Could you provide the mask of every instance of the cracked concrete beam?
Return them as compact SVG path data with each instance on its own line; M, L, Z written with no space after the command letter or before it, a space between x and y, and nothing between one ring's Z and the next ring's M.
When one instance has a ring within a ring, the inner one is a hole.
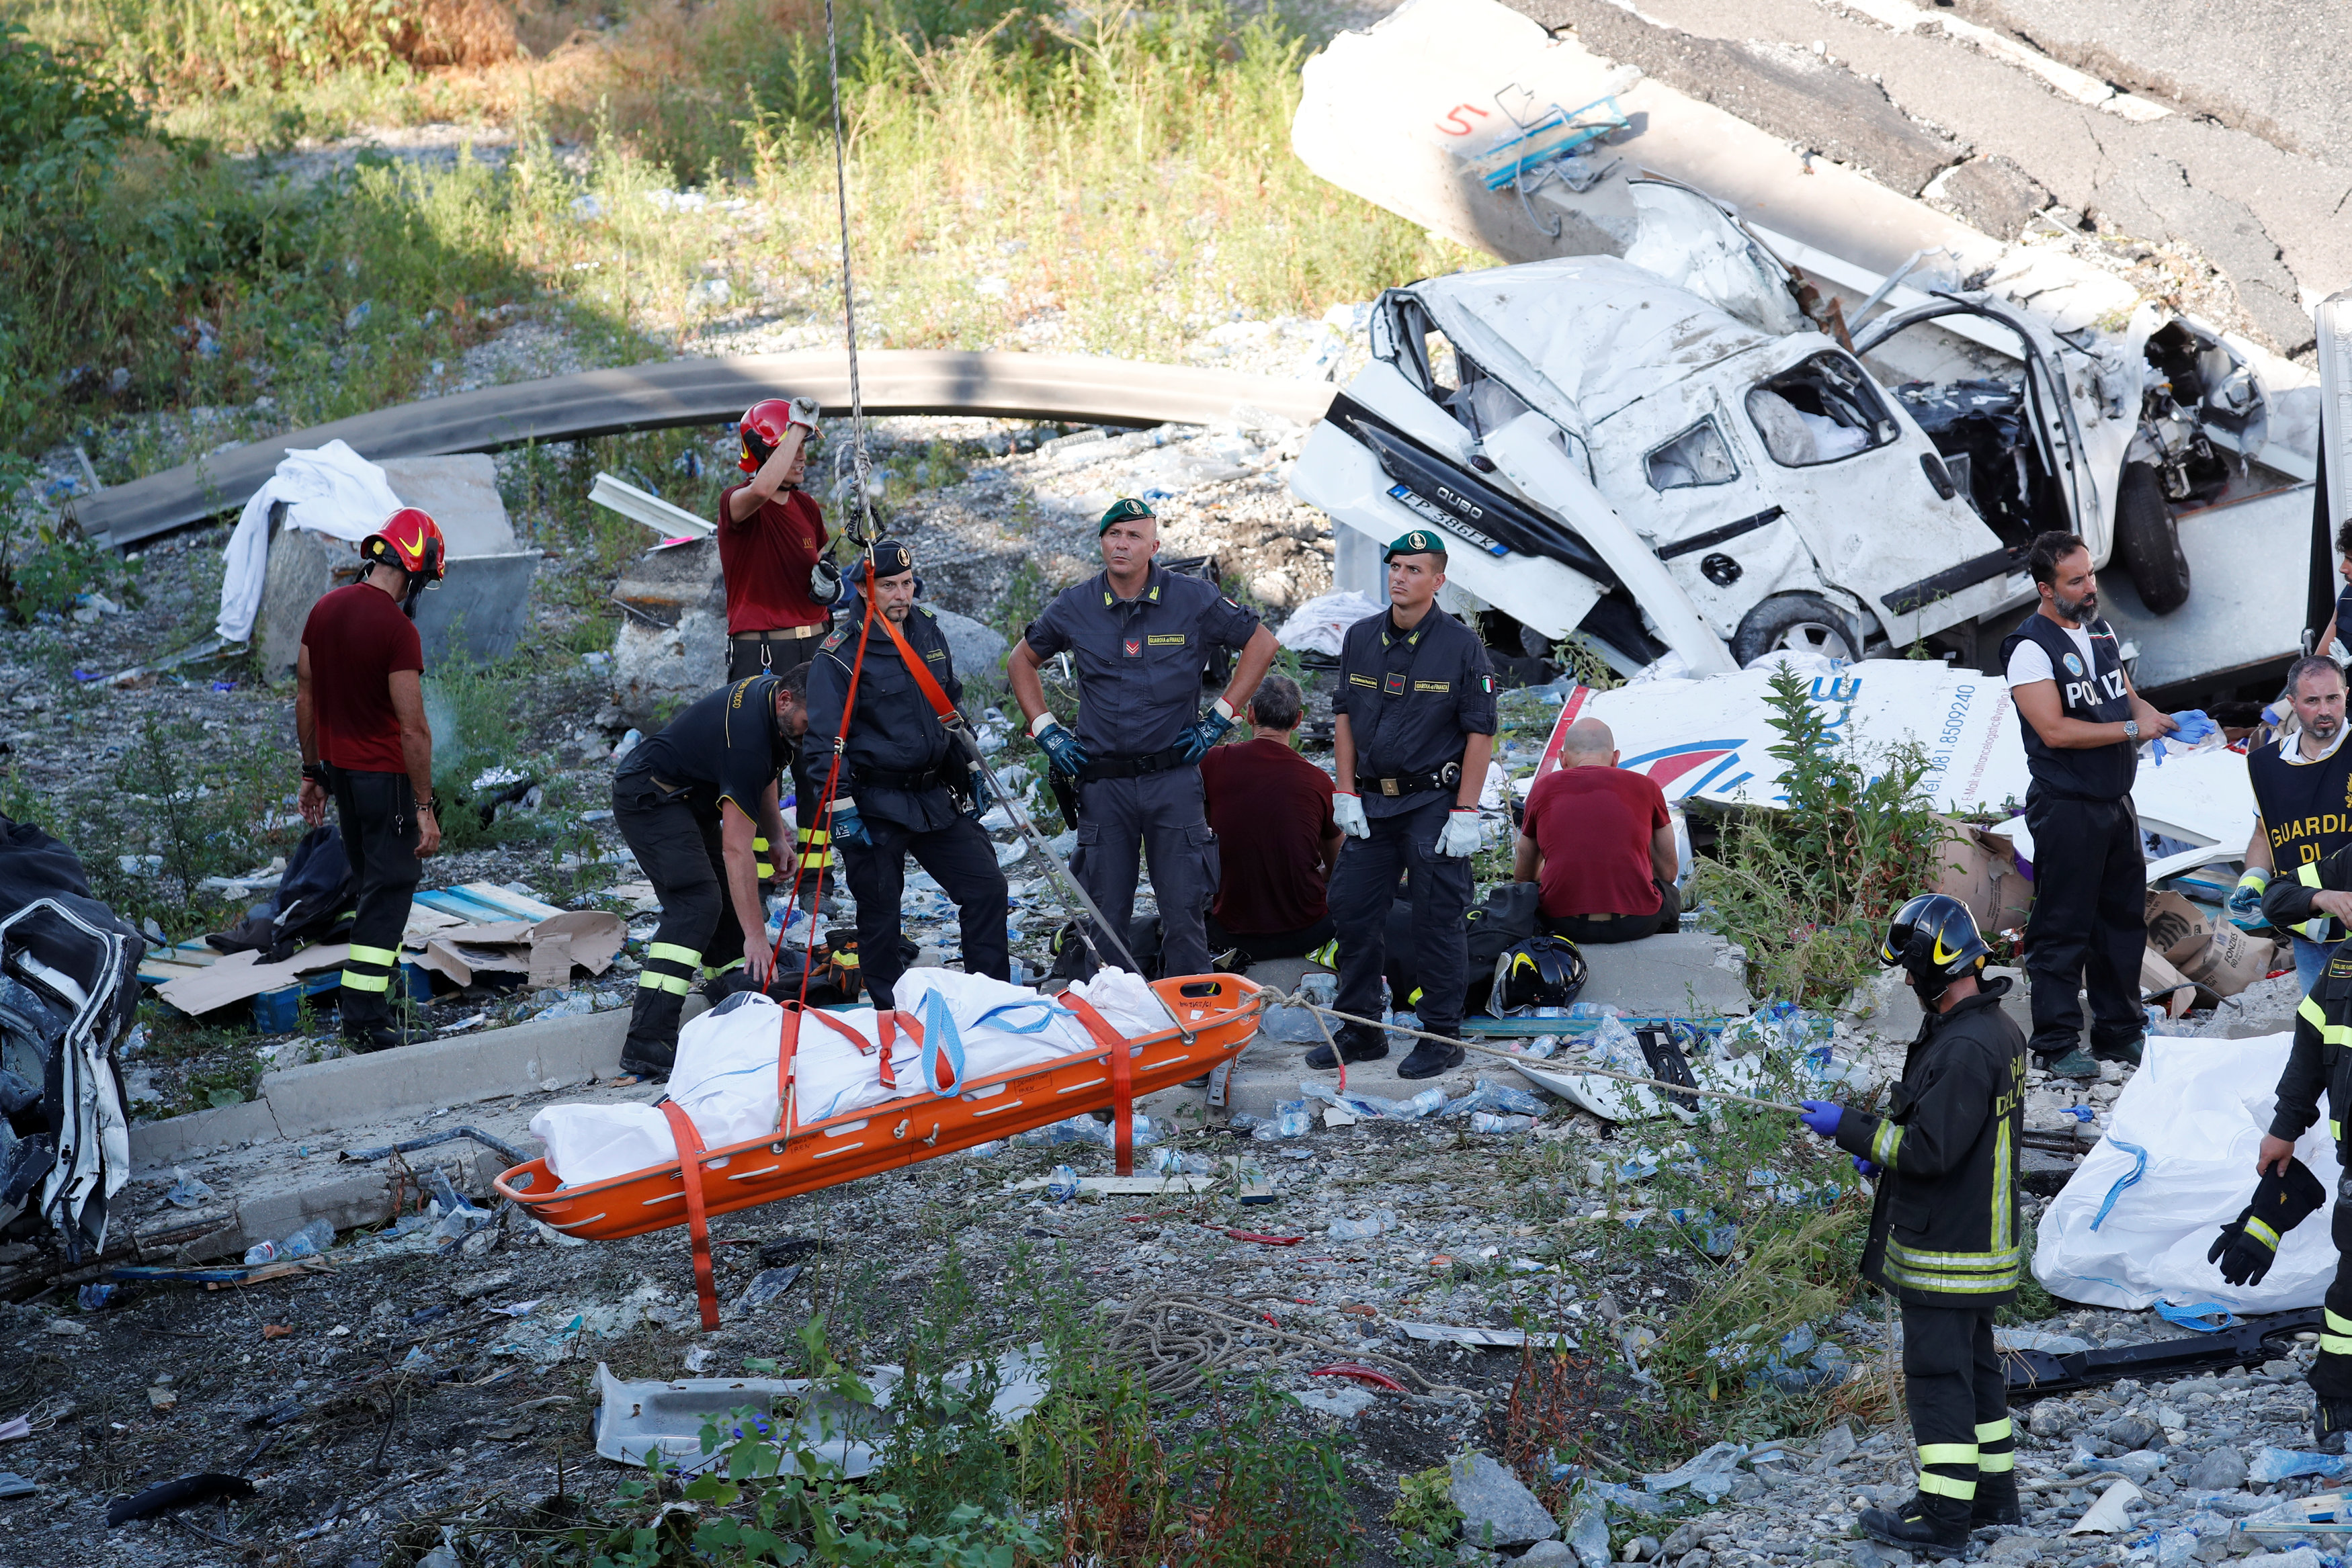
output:
M2176 235L2190 242L2229 278L2263 337L2280 353L2292 358L2315 346L2312 319L2300 304L2297 283L2283 260L2281 249L2253 213L2242 203L2195 184L2180 163L2158 154L2141 153L2118 160L2112 172L2094 190L2094 212L2115 228L2149 240Z
M1638 67L1653 78L1796 144L1848 165L1867 169L1882 184L1914 196L1943 170L1966 156L1969 150L1916 124L1895 105L1878 85L1799 49L1707 37L1654 25L1604 0L1515 0L1515 8L1550 29L1572 28L1586 49Z
M1948 211L1973 226L2006 241L2016 241L2032 217L2051 204L2051 193L2012 161L1998 154L1971 160L1948 170L1930 182L1923 193L1924 199Z

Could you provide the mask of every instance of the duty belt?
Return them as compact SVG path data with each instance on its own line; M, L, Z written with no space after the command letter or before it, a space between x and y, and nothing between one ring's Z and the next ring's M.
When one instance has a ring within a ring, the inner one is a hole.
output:
M948 786L951 781L950 774L944 769L935 768L911 772L906 772L853 765L850 769L853 783L857 789L877 789L918 792Z
M1367 789L1386 798L1396 798L1430 790L1453 788L1461 777L1461 762L1457 758L1434 772L1358 779L1359 790Z
M1188 764L1185 748L1181 744L1150 754L1114 755L1089 759L1080 773L1081 783L1101 779L1131 778L1165 772Z
M824 635L831 629L832 622L828 620L800 626L730 632L730 641L760 643L804 640Z

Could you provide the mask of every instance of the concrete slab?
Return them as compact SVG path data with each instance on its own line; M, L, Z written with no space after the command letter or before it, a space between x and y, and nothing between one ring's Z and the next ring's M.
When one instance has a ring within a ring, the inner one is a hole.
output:
M1844 1011L1861 1026L1886 1040L1909 1040L1916 1036L1923 1015L1915 993L1897 973L1887 972L1856 989ZM2021 969L1994 967L1987 971L1990 977L2010 978L2013 984L2000 1009L2029 1040L2032 1032L2029 986Z
M629 1014L617 1010L443 1039L390 1051L307 1064L263 1075L258 1098L247 1103L131 1126L131 1145L134 1173L160 1170L201 1153L252 1143L298 1140L332 1134L334 1148L347 1145L351 1130L509 1095L572 1088L615 1075Z
M1723 936L1706 933L1664 933L1628 944L1583 946L1590 977L1580 1000L1598 1005L1608 1004L1629 1015L1686 1017L1747 1013L1753 1009L1741 966Z
M1263 1118L1273 1115L1277 1102L1300 1098L1300 1082L1314 1080L1338 1086L1339 1076L1336 1071L1318 1071L1307 1067L1304 1059L1312 1046L1260 1038L1243 1051L1230 1082L1227 1114L1244 1113ZM1435 1084L1451 1099L1469 1092L1478 1076L1499 1077L1519 1086L1506 1063L1469 1055L1461 1066L1433 1080L1407 1081L1397 1077L1396 1069L1409 1053L1412 1042L1391 1039L1389 1057L1378 1061L1349 1064L1346 1075L1347 1092L1399 1100L1408 1099Z

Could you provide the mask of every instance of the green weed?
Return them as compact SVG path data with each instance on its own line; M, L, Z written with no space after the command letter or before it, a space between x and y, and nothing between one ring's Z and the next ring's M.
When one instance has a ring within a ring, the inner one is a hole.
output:
M1782 809L1743 811L1726 821L1717 856L1698 861L1694 877L1706 925L1743 946L1757 994L1808 1003L1838 998L1876 968L1874 954L1885 917L1905 900L1936 886L1944 870L1938 852L1951 834L1917 792L1928 761L1916 742L1866 755L1839 737L1852 709L1831 716L1835 685L1825 702L1813 700L1820 685L1781 668L1771 676L1769 722L1780 737L1769 752L1782 764Z

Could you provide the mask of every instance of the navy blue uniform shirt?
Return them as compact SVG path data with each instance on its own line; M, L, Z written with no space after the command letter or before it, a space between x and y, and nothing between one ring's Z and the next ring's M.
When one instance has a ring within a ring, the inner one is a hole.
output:
M793 742L777 727L773 694L778 677L764 674L737 681L696 701L658 733L624 757L618 771L624 776L648 772L672 789L685 787L687 802L702 817L717 816L721 800L730 800L755 822L762 798L789 761Z
M1381 778L1432 774L1463 757L1468 734L1495 734L1497 718L1490 662L1478 638L1459 622L1433 606L1409 632L1397 629L1388 611L1352 624L1343 637L1335 706L1349 718L1358 795L1368 816L1384 816L1412 809L1446 792L1434 788L1387 798L1372 781Z
M944 785L917 792L859 782L856 768L878 768L899 774L964 769L964 759L877 619L867 639L843 754L845 774L836 792L855 798L862 812L926 831L944 828L957 814ZM803 744L803 763L821 784L831 768L835 737L842 733L842 711L865 622L863 600L852 595L845 619L824 641L813 663L807 685L808 726ZM960 702L963 691L954 671L944 634L929 611L918 603L900 627L901 633L952 702Z
M1093 758L1149 755L1168 748L1198 716L1201 685L1210 651L1219 645L1239 650L1259 626L1257 617L1202 580L1171 573L1154 564L1137 599L1118 601L1104 572L1062 591L1024 632L1024 640L1041 661L1066 650L1072 652L1079 684L1078 738Z

